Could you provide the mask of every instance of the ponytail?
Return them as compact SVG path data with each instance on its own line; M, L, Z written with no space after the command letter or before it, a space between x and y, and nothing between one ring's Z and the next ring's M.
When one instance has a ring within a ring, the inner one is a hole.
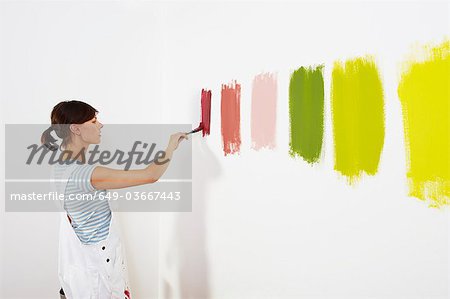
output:
M51 126L43 132L41 136L41 144L45 145L48 149L52 151L56 151L59 147L56 143L57 140L51 135L51 132L55 129Z

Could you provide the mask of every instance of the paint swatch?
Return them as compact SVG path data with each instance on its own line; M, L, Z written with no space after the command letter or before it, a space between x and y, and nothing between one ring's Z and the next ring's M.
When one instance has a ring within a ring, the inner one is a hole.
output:
M345 176L350 184L360 179L363 172L373 176L377 172L385 135L384 120L384 104L382 84L377 66L371 57L361 57L349 60L344 63L335 62L332 74L331 98L334 138L335 160L335 170Z
M221 95L221 129L223 144L224 155L239 153L240 149L241 142L240 131L240 92L241 88L239 83L238 85L235 80L234 82L227 85L222 84Z
M256 150L263 148L274 149L276 145L276 112L277 90L277 80L275 74L266 73L264 74L260 74L255 77L253 81L251 111L251 130L252 148Z
M450 106L450 40L434 47L425 47L412 58L405 63L398 89L398 93L402 106L404 129L408 168L407 173L409 184L409 195L424 200L429 200L430 206L437 207L449 204L450 200Z
M201 119L202 133L203 137L210 134L210 125L211 105L211 91L202 89L201 96Z
M324 93L323 66L318 66L308 68L302 67L293 72L290 79L289 92L290 137L289 152L292 157L299 156L309 163L313 163L318 162L321 154L323 140L324 124Z

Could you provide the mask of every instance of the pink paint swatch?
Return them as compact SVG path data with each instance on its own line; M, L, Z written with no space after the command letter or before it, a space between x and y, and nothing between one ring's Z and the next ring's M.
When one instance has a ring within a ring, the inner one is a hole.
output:
M233 83L226 85L222 83L221 98L221 129L223 144L223 148L225 156L229 154L239 153L241 144L240 129L240 84L237 84L235 80Z
M255 77L253 81L251 115L251 130L252 148L256 150L263 148L274 149L276 145L276 113L277 91L277 82L276 75L268 73L260 74Z

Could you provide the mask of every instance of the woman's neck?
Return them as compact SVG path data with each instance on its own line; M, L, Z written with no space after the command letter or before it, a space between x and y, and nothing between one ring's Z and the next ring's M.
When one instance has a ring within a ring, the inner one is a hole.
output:
M71 145L64 148L63 151L61 159L64 161L71 160L76 160L80 161L84 163L86 162L86 157L87 145L86 147L82 146L75 146Z

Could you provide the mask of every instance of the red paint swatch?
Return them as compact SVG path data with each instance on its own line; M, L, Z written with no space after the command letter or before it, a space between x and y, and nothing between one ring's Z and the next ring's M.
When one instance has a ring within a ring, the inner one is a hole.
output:
M240 149L241 142L240 131L240 84L237 84L235 80L234 82L228 85L222 84L221 97L221 130L223 142L223 148L225 156L229 154L239 153Z
M211 91L202 89L201 98L201 109L202 115L201 113L202 121L201 119L202 132L203 136L208 135L210 135L210 125L211 105Z

